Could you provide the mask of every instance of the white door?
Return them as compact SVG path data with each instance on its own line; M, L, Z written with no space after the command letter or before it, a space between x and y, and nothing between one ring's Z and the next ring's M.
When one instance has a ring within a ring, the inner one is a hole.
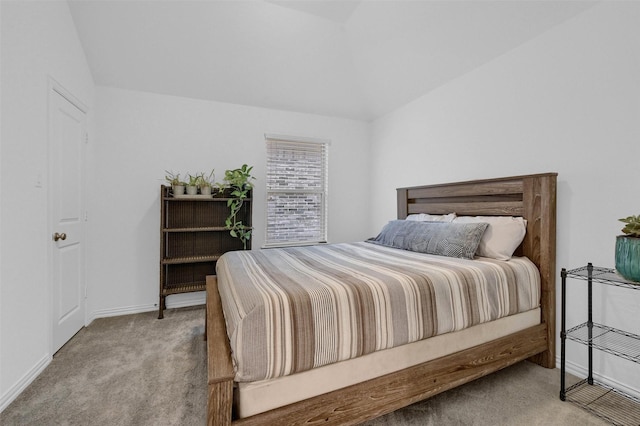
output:
M50 176L51 180L49 199L51 216L52 272L51 280L53 287L53 354L57 351L84 326L85 320L84 237L84 178L83 167L86 136L86 114L52 88L50 95Z

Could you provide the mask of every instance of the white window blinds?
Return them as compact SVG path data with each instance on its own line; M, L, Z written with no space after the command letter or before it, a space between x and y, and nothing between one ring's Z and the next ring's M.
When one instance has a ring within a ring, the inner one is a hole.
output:
M326 216L327 208L327 192L328 142L312 142L281 139L267 136L267 205L266 246L292 245L327 242Z

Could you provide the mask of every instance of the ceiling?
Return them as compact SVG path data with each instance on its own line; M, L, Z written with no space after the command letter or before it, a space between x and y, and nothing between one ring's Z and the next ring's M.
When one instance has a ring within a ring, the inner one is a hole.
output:
M591 1L516 0L512 1L359 0L69 0L70 9L94 79L97 85L209 100L364 120L373 120L484 64L593 6Z

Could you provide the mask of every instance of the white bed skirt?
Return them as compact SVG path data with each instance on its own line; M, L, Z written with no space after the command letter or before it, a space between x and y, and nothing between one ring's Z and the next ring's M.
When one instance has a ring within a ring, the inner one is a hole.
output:
M539 308L454 332L440 335L412 343L373 353L357 358L336 363L292 375L256 382L239 383L235 393L237 413L241 419L263 412L394 372L470 348L540 324L540 310Z

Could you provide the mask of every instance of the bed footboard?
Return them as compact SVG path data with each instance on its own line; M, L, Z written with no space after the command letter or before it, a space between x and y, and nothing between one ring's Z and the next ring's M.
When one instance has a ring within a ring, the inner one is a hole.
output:
M479 378L521 361L544 350L547 345L545 324L541 324L494 341L394 373L321 395L260 414L234 421L232 426L291 425L310 426L315 425L332 426L356 425L399 409Z

